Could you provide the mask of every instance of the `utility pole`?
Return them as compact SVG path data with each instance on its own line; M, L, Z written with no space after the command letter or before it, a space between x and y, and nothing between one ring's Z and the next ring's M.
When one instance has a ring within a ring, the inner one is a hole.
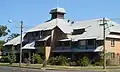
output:
M106 40L105 33L105 29L106 21L104 17L103 20L103 42L104 40L103 45L103 52L104 56L103 60L104 58L104 62L103 69L107 70L106 69L106 54L105 41Z
M21 31L20 44L20 58L19 67L21 67L22 59L22 38L23 26L23 21L21 21L20 24L21 28L20 26Z

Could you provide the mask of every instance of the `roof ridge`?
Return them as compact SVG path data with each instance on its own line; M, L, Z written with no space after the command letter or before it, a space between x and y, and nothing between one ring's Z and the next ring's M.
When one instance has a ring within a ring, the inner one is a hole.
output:
M82 23L86 22L93 21L101 20L103 18L99 18L97 19L93 19L80 21L75 21L75 23Z

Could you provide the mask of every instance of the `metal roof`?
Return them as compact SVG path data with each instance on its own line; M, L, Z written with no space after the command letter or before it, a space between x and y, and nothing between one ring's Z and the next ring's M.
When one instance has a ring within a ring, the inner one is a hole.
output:
M60 39L62 40L57 40L60 41L71 41L71 39Z
M86 39L97 38L95 39L99 40L103 39L103 26L99 25L102 24L102 18L98 19L88 20L84 21L80 21L74 22L74 24L69 23L71 22L66 22L68 21L64 19L60 19L56 18L58 19L54 19L48 22L42 23L44 24L39 24L39 25L27 31L28 32L30 32L42 30L50 30L57 26L65 33L72 33L74 29L83 29L84 27L85 31L83 34L76 35L72 35L72 40L75 41L82 39ZM106 18L106 20L108 20L107 24L106 25L105 35L108 36L110 32L119 32L120 34L120 25L115 22L111 20Z
M51 35L44 37L37 41L44 41L48 40L51 36Z
M85 30L86 31L82 34L77 35L73 35L69 38L68 36L69 39L72 39L72 41L75 41L83 39L92 39L96 38L94 39L99 40L103 39L103 26L99 25L103 22L101 20L103 19L99 18L101 19L95 19L91 20L83 21L74 22L74 24L72 24L66 20L65 19L61 19L58 18L51 20L47 22L45 22L36 26L37 27L34 27L27 31L27 32L31 32L43 30L51 30L57 26L65 33L72 33L73 31L73 29L79 29L84 28ZM112 37L116 37L114 36L109 36L110 32L115 32L120 33L120 24L118 24L113 21L109 19L107 19L108 21L106 25L105 35L106 37L108 36L112 38ZM16 45L20 43L20 36L17 37L9 41L2 46L9 45ZM24 36L26 34L23 34L23 38ZM117 38L119 38L118 35Z
M113 38L120 39L120 35L108 35L107 38Z
M63 19L56 18L56 19L51 20L47 22L45 22L36 26L37 27L34 27L27 31L27 32L31 32L45 30L51 30L57 26L65 33L71 33L73 31L71 26L70 25L69 21L68 23L67 20Z
M19 36L9 41L2 46L11 45L15 45L20 44L20 36L21 38L20 34ZM22 38L26 35L24 33L22 36ZM24 39L22 39L22 40L23 40Z
M35 46L35 42L34 41L32 42L27 44L23 47L21 48L24 49L35 49L34 44Z
M72 24L73 30L74 28L77 29L81 28L81 27L85 29L85 32L82 34L77 35L73 35L72 38L74 40L84 39L95 38L98 40L101 39L103 39L103 26L99 25L103 23L102 22L101 20L103 19L99 18L101 19L95 19L86 21L74 22L76 23ZM106 25L105 36L108 36L110 32L120 32L120 25L116 23L111 20L106 18L108 21Z
M96 39L98 37L92 36L87 36L83 34L81 35L73 35L71 39L73 40L71 41L75 41L88 39Z
M59 7L51 9L50 14L57 12L60 13L66 13L64 8L60 8Z

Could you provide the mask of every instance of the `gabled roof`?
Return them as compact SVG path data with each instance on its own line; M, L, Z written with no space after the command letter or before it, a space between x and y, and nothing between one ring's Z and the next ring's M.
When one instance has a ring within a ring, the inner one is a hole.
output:
M72 23L72 28L75 29L79 29L84 28L85 30L86 31L82 34L78 35L72 35L72 39L74 40L85 39L92 38L96 38L97 40L102 39L103 39L103 26L99 25L103 23L102 22L101 20L103 19L99 18L101 19L95 19L86 21L82 21L76 22L73 24ZM106 20L108 20L107 24L106 25L105 36L107 37L108 36L110 32L120 32L120 25L116 23L111 20L106 18Z
M22 35L19 35L19 36L9 41L2 46L11 45L15 45L20 44L20 36ZM22 38L26 35L24 33L22 36ZM22 40L23 40L24 39L22 39Z
M120 33L120 24L117 24L112 27L110 27L110 32L113 32Z
M72 31L72 27L71 27L69 22L66 21L68 20L62 19L57 18L52 20L51 20L47 22L45 22L36 26L37 27L34 27L27 31L27 32L31 32L43 30L51 30L57 26L65 33L71 33Z
M101 18L99 19L95 19L86 21L82 21L76 22L73 24L72 24L66 20L64 19L57 19L59 18L55 19L45 22L42 24L40 24L35 27L34 27L27 31L27 32L31 32L43 30L51 30L57 26L58 27L65 33L72 33L73 31L73 29L80 29L82 28L83 29L84 27L85 31L83 34L76 35L72 35L69 39L72 39L70 40L75 41L83 39L95 39L99 40L103 39L103 26L99 25L102 24ZM108 21L106 25L105 36L108 37L114 38L118 38L118 36L114 36L116 35L112 36L111 37L110 32L115 32L120 33L120 25L109 19L107 19ZM20 36L17 37L11 40L4 44L4 46L7 45L16 45L20 43ZM26 34L23 34L23 38L25 35Z

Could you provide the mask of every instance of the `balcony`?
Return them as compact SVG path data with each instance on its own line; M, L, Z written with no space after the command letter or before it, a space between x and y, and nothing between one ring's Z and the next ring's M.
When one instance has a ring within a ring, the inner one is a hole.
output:
M88 46L84 45L82 46L76 45L78 46L71 46L73 47L67 46L63 46L59 47L61 46L55 48L53 51L54 52L94 52L97 48L96 49L95 45L86 45Z
M82 47L83 48L79 47L80 48L76 47L72 48L68 47L57 47L51 52L100 52L104 49L103 48L102 46L97 47L89 46L88 48Z

